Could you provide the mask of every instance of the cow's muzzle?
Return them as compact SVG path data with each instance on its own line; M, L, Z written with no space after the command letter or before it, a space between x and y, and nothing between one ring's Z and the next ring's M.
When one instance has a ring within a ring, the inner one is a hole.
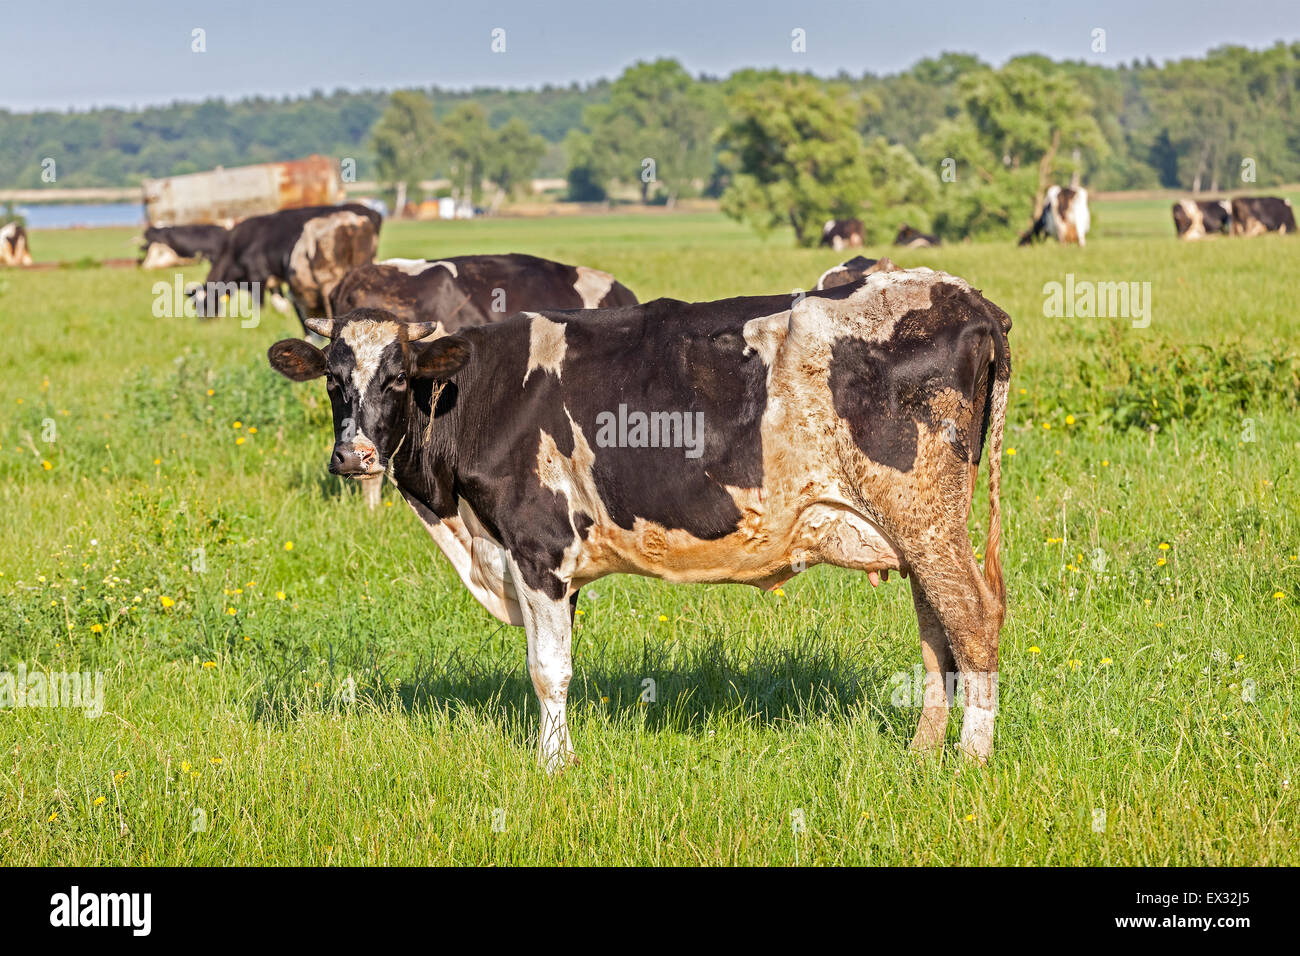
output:
M364 477L384 474L385 466L380 461L376 450L371 446L357 445L351 442L337 442L334 448L329 465L329 472L337 476Z

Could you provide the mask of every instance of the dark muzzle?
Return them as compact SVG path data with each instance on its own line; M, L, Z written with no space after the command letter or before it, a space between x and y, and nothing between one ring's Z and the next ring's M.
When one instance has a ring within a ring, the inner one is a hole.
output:
M371 447L358 447L350 442L337 442L334 448L329 465L330 473L340 476L358 477L383 473L383 469L378 460L377 452Z

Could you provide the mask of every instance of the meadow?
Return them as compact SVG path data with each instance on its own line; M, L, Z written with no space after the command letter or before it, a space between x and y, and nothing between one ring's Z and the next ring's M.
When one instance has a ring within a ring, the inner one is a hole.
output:
M474 602L391 487L378 513L367 512L355 487L329 476L330 409L319 381L295 386L270 371L264 350L298 323L267 310L258 325L154 316L152 285L171 276L93 266L92 259L129 255L130 229L33 233L34 255L76 264L52 271L0 270L0 671L102 673L104 712L33 706L0 708L0 864L180 865L273 864L904 864L1297 865L1296 605L1300 600L1300 363L1295 306L1300 240L1292 237L1176 243L1166 202L1098 203L1087 248L981 243L888 253L903 266L929 265L964 277L1012 315L1012 401L1005 444L1003 559L1011 605L1001 641L1001 706L992 761L979 769L955 753L958 710L941 756L907 751L918 714L906 691L921 661L911 600L898 576L874 591L863 576L820 566L769 594L738 586L679 586L620 575L582 591L569 719L582 762L553 778L534 764L537 707L524 665L523 631L501 626ZM845 255L793 248L787 233L763 241L717 215L704 214L387 224L380 254L417 257L517 250L610 270L640 296L696 300L806 288ZM1044 316L1044 283L1077 280L1150 282L1152 320ZM985 539L982 492L969 526L977 552Z

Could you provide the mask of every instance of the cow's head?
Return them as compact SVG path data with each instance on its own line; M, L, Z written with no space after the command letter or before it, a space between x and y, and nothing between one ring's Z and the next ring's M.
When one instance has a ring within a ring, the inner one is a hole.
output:
M308 318L307 326L332 341L323 350L297 338L279 341L267 351L271 367L296 382L324 376L334 415L335 443L329 466L330 473L357 478L383 474L409 429L418 396L427 404L434 384L452 377L470 358L470 344L458 335L429 339L438 328L434 323L402 323L392 313L375 309L358 309L335 320Z

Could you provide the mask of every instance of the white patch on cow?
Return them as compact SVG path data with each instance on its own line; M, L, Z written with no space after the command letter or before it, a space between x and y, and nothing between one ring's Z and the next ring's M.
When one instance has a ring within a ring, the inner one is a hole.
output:
M1180 238L1188 241L1206 237L1202 211L1196 202L1186 199L1181 199L1178 203L1189 220L1189 225Z
M183 260L171 247L163 243L151 242L140 268L147 269L172 268L180 265L187 260Z
M583 307L590 309L598 308L601 301L610 290L615 280L611 274L598 270L582 266L576 266L578 277L574 284L574 288L583 302Z
M471 594L486 610L503 623L520 626L524 623L512 580L506 570L503 548L488 536L474 537L462 516L455 516L433 522L426 521L420 508L403 492L404 496L438 547L448 559L463 584ZM461 502L461 508L474 526L481 529L482 525L468 505Z
M823 290L825 287L825 281L831 276L847 270L846 265L841 264L828 269L819 279L816 288L818 290Z
M419 259L393 258L378 263L379 265L390 266L409 275L416 276L426 271L440 266L448 270L454 278L459 276L456 264L445 260L432 261Z
M550 320L536 313L523 313L531 317L530 330L529 356L525 374L521 387L526 384L532 371L539 369L554 373L557 377L561 377L563 362L567 348L564 325Z
M339 336L340 340L348 345L355 357L355 364L352 374L352 379L357 390L359 403L364 401L367 387L378 369L382 353L386 347L397 340L400 328L398 323L390 321L355 321L345 324Z

